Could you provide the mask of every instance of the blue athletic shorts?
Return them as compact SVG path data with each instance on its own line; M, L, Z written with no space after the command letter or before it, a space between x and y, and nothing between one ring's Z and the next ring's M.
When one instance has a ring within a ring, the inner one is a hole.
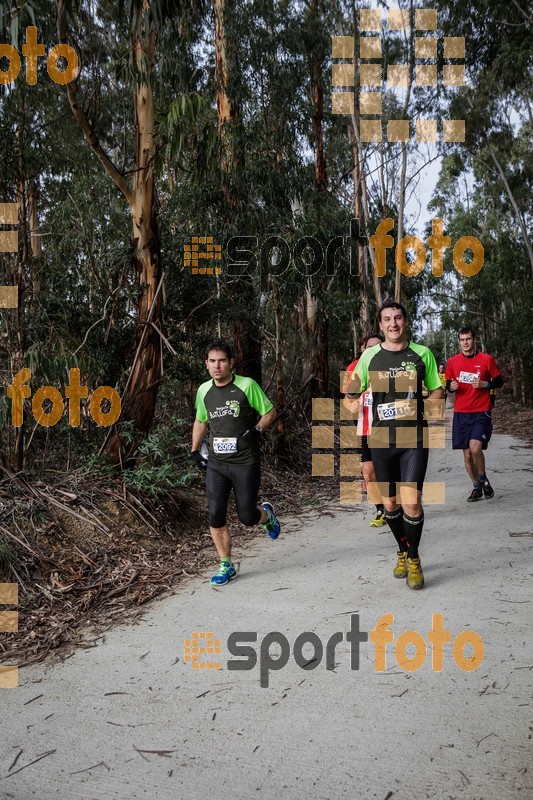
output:
M472 439L482 442L482 450L486 450L492 434L492 419L491 412L477 412L473 413L455 412L453 416L452 441L452 448L465 450L469 448L469 443Z

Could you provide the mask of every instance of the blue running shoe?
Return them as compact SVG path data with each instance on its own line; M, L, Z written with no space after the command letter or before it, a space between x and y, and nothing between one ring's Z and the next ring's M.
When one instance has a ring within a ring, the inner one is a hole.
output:
M261 507L266 511L269 516L269 521L263 524L262 526L267 532L271 539L275 540L279 535L281 531L281 524L277 518L274 511L273 507L270 503L266 502L261 504Z
M233 564L227 561L221 561L218 572L212 577L210 582L211 586L215 587L224 585L237 577L237 573Z

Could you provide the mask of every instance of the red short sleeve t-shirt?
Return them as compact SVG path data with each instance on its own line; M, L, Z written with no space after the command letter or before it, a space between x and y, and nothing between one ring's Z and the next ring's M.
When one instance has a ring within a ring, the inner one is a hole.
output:
M466 357L461 353L449 359L446 366L446 380L456 381L460 384L455 394L454 412L471 413L489 411L492 409L489 389L476 389L471 386L472 380L479 379L485 381L489 381L499 376L500 372L493 357L487 353L477 352L472 357Z
M358 363L358 359L354 359L346 368L344 380L342 389L342 393L344 394L348 393L349 389L349 385L353 379L353 374Z

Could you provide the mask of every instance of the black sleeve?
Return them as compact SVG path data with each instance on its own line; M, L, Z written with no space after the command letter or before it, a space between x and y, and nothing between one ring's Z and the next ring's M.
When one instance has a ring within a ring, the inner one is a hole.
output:
M452 389L451 391L450 385L452 381L449 379L447 379L446 382L446 391L452 393L454 393Z
M503 380L501 376L501 375L497 376L497 377L490 381L490 389L497 389L503 386Z

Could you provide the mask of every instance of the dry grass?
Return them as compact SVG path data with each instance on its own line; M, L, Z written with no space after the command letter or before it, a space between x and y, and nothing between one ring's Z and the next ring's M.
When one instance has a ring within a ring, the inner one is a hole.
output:
M209 533L205 493L200 479L196 488L164 494L158 501L127 491L120 480L94 479L87 486L87 476L73 472L52 484L11 473L4 463L2 468L6 476L0 487L0 582L16 582L19 586L19 634L0 634L0 660L27 665L53 654L63 657L75 646L94 646L94 637L118 621L135 617L150 599L172 592L183 578L195 575L217 562ZM297 514L302 505L317 503L317 484L286 470L276 474L263 474L262 495L270 497L281 514ZM236 546L244 546L255 533L239 524L231 507L229 517Z

